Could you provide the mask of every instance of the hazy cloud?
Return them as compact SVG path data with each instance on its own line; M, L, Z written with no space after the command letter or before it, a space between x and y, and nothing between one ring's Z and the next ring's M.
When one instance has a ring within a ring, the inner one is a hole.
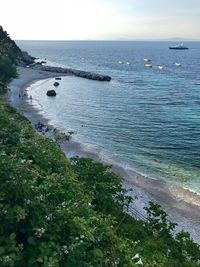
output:
M27 0L20 0L16 1L10 0L1 0L1 10L0 23L10 34L12 38L19 39L114 39L126 38L131 39L148 39L169 38L176 37L200 39L200 32L199 28L200 22L200 0L105 0Z

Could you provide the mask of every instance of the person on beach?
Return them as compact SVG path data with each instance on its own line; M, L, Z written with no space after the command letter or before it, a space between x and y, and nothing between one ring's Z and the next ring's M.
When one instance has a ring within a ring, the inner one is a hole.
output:
M49 130L49 127L47 125L44 130L46 132L50 131Z

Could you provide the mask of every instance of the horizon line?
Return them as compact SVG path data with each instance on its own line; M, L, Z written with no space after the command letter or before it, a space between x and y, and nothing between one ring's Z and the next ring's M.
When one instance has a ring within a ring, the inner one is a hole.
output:
M200 39L196 39L178 38L171 38L167 39L167 38L165 39L13 39L16 41L95 41L93 42L104 41L122 42L126 42L141 41L141 42L143 41L162 42L162 41L164 42L168 41L173 42L196 42L200 41Z

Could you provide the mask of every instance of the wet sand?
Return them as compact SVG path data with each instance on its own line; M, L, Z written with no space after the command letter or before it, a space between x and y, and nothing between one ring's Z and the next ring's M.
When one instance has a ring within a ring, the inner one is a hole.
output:
M152 179L146 175L138 173L131 168L128 168L119 163L112 158L103 158L100 153L91 149L90 151L86 150L84 146L80 143L76 142L72 136L71 141L63 143L61 147L68 158L75 155L93 158L94 160L102 162L106 164L112 164L112 170L121 176L123 185L125 188L130 189L129 194L137 197L133 204L131 209L135 216L141 217L146 215L143 208L148 205L148 201L158 202L169 215L170 219L178 224L177 231L184 230L189 232L194 240L200 244L200 195L194 193L182 188L165 182L164 180ZM24 97L19 98L19 94L23 95L27 87L32 83L38 80L52 78L57 76L62 77L58 73L46 72L21 67L18 71L19 73L19 78L12 81L10 85L10 92L9 97L12 105L20 109L23 113L33 124L33 125L39 121L43 122L44 124L48 124L48 120L41 116L38 112L32 105L31 101ZM47 136L52 135L49 132Z

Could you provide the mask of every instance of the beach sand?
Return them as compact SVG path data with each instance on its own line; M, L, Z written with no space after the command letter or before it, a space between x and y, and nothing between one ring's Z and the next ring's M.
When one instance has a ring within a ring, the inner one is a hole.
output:
M112 164L112 170L121 176L123 185L126 189L130 189L129 194L137 197L132 206L130 211L138 218L142 218L146 216L145 212L143 208L148 205L149 200L155 202L161 205L164 210L168 213L170 220L178 224L176 231L184 230L189 232L194 241L200 244L200 195L199 195L188 190L165 182L164 180L152 179L145 175L137 172L125 166L118 164L115 160L102 158L99 154L92 150L88 151L81 144L74 141L72 136L72 140L64 143L60 146L68 157L76 155L85 157L89 157L106 164ZM42 117L35 108L31 105L31 101L24 97L19 97L19 94L23 95L27 87L32 83L38 80L64 76L61 74L49 72L44 72L27 68L18 68L19 77L11 82L10 89L9 98L13 106L21 110L25 116L31 121L33 125L40 121L47 125L49 121ZM47 136L52 135L49 132Z

